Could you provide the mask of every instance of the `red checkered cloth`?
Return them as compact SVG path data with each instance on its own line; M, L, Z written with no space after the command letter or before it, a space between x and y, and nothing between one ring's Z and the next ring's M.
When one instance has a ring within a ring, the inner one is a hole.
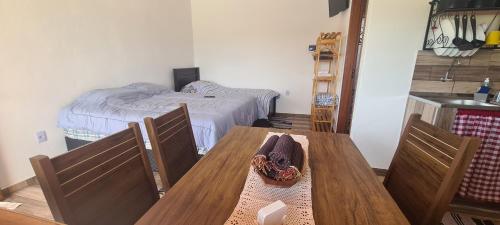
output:
M472 110L459 109L453 127L453 132L461 136L473 136L481 138L482 142L471 163L465 175L458 194L462 197L482 201L500 203L500 111Z

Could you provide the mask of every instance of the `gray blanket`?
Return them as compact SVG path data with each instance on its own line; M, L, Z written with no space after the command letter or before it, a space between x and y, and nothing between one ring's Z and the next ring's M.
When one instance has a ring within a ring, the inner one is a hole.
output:
M254 97L257 99L258 109L258 115L259 119L267 119L269 112L270 103L273 98L279 96L279 93L275 91L267 89L259 89L237 88L233 88L225 87L215 83L208 81L195 81L185 86L180 92L187 93L197 93L203 95L208 95L222 97L231 98L250 97Z
M187 103L197 147L208 149L214 146L217 141L235 125L251 125L257 118L257 103L255 98L242 96L229 98L220 96L213 98L205 98L200 95L174 92L164 86L140 83L119 88L101 89L89 91L61 110L58 119L58 127L66 129L87 130L99 134L108 135L127 128L128 122L139 122L141 127L143 136L147 141L147 134L142 120L146 117L157 117L179 107L179 103Z

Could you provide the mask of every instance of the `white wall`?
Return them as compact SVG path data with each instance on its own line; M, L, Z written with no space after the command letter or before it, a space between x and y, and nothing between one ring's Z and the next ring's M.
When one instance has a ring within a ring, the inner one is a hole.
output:
M351 136L355 143L372 166L376 168L387 168L391 161L399 140L407 97L409 92L417 51L422 48L429 7L428 0L403 1L397 0L370 0L367 13L367 23L363 51L360 65L351 132Z
M39 154L52 156L66 152L62 130L56 127L56 117L59 109L83 92L95 88L114 87L137 81L149 81L173 86L171 72L172 67L193 66L192 34L190 4L189 0L70 0L0 0L0 187L11 185L34 175L29 162L29 157ZM37 144L35 140L35 131L46 130L48 135L48 143Z
M305 1L291 0L209 0L191 0L192 9L195 59L195 64L200 67L202 79L213 81L231 87L262 88L273 89L281 93L277 108L277 112L309 114L311 98L313 69L313 59L307 50L308 44L315 44L316 39L320 32L338 31L347 33L349 14L349 9L333 18L328 18L328 0L309 0ZM284 95L287 90L291 92L289 96Z

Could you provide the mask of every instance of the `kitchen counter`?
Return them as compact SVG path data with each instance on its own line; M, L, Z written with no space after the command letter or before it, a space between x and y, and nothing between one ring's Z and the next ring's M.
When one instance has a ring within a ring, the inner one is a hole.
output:
M500 105L493 104L476 101L473 98L473 94L457 94L433 93L411 92L407 103L404 121L403 128L411 115L415 113L422 115L421 119L426 122L446 130L451 130L457 113L461 109L485 110L496 111L500 111Z
M475 101L472 94L458 94L436 93L431 93L411 92L409 98L428 104L441 108L457 108L470 109L487 110L491 110L495 111L500 110L500 105L488 103L477 101Z

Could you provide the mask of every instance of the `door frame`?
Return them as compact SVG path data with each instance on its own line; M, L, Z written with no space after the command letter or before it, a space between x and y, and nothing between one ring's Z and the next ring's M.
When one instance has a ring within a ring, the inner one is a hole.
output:
M355 77L357 68L359 44L361 37L363 18L366 12L368 0L352 0L350 17L349 21L348 36L346 44L346 49L342 82L341 94L336 132L349 134L350 126L349 121L352 116L352 105L354 102L353 89L355 86Z

